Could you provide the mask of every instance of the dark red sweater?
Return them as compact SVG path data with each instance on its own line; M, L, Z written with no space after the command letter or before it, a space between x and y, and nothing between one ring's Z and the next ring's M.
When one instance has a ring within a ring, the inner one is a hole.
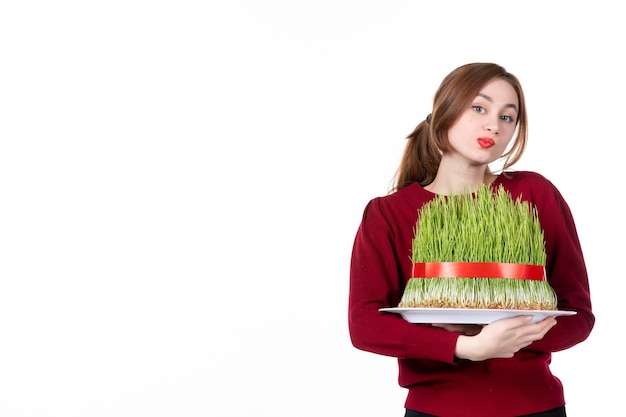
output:
M591 306L587 272L572 214L565 200L553 184L538 173L522 171L499 176L492 186L502 184L514 198L519 197L536 205L545 236L547 256L546 272L548 279L558 296L558 309L578 311L575 316L557 317L558 323L542 340L535 342L509 359L495 359L478 362L455 359L454 352L458 334L440 329L409 323L399 315L379 312L380 307L397 307L410 274L412 242L419 208L436 196L416 183L388 196L375 198L367 204L354 243L350 272L349 327L352 343L358 349L398 358L400 385L409 389L405 407L442 417L510 417L543 411L565 405L562 384L550 371L551 353L569 348L585 340L592 330L595 320Z

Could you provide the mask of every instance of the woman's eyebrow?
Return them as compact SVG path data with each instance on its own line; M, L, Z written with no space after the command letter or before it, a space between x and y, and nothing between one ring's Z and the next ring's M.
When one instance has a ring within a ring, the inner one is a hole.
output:
M481 97L485 99L491 103L493 103L493 99L489 96L485 94L481 93L479 93L478 96ZM517 107L515 104L510 103L505 105L505 107L509 108L513 108L517 113L518 111Z

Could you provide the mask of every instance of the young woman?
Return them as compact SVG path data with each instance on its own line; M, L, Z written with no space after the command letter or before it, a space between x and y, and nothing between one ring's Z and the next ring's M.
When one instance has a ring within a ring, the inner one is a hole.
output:
M408 390L405 416L469 417L566 416L562 383L550 372L551 353L569 348L583 341L589 336L595 321L591 305L587 272L573 218L567 203L554 185L540 174L528 171L514 171L510 168L521 158L527 139L527 118L523 90L517 78L499 65L491 63L471 63L455 69L444 79L435 95L432 111L409 136L392 192L388 195L372 199L367 205L355 238L351 263L349 305L349 327L352 343L357 349L398 358L400 385ZM537 323L531 323L528 316L501 319L488 325L414 324L403 319L400 315L380 312L380 308L397 306L410 276L412 241L419 208L438 195L449 195L473 190L481 184L504 187L514 199L520 198L536 206L546 242L546 277L558 296L558 310L576 310L576 316L548 317ZM498 175L490 169L490 163L503 160L503 167Z

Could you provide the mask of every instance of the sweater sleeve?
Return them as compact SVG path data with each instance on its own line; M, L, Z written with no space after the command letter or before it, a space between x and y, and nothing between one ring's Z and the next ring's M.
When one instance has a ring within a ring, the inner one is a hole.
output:
M350 270L350 285L348 323L352 343L358 349L397 358L416 358L427 359L454 364L454 352L458 334L427 326L409 323L397 314L379 312L380 307L395 307L400 299L403 286L403 263L410 263L409 252L406 259L399 259L397 247L402 245L403 238L398 236L399 228L393 226L396 221L392 211L380 197L369 202L366 207L354 241Z
M589 335L594 325L595 321L590 298L590 290L585 262L571 210L562 195L553 184L546 179L544 185L536 200L540 221L544 230L547 256L546 271L548 281L557 294L559 310L571 310L576 311L577 315L558 317L556 326L550 330L544 338L530 345L528 349L550 352L554 352L567 349L585 340Z

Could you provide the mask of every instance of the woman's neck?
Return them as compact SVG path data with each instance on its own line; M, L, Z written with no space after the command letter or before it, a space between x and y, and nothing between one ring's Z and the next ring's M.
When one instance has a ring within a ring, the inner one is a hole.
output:
M458 164L446 164L443 159L435 178L432 183L424 187L428 191L437 194L447 195L472 192L481 184L490 185L497 177L497 175L492 174L489 169L488 165L460 167Z

